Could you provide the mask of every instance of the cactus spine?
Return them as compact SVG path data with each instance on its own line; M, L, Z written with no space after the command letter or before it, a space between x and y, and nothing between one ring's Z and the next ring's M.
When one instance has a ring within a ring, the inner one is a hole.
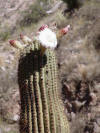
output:
M55 55L54 51L47 49L45 55L42 56L41 53L40 48L40 44L36 41L34 41L33 44L29 45L23 49L19 62L18 73L18 80L20 91L21 106L20 123L20 133L69 133L69 129L68 122L63 110L63 106L61 102L59 92L57 86L57 69Z

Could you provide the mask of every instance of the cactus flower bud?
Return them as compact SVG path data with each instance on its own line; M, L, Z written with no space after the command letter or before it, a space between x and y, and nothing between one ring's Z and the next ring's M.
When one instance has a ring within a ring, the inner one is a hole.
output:
M46 48L49 48L54 49L57 45L57 41L56 34L49 29L50 28L45 28L44 30L39 33L38 39L42 46Z
M57 36L58 39L67 34L70 28L70 25L67 25L67 26L58 31Z
M23 46L19 41L15 40L10 40L9 42L11 45L12 46L18 49L23 49Z
M20 38L23 42L25 44L31 44L32 42L32 40L28 37L22 34L20 34Z
M43 25L39 28L39 31L42 31L46 28L48 28L48 25L45 24Z

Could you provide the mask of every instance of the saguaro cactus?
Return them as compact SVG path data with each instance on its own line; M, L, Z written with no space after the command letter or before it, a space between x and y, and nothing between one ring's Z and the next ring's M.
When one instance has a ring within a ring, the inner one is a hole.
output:
M36 41L34 41L33 44L29 45L26 46L21 53L18 70L18 80L20 91L21 106L20 123L20 133L69 133L69 127L67 119L64 113L63 106L60 99L61 99L57 85L57 68L55 54L53 50L47 49L44 55L41 55L40 44Z

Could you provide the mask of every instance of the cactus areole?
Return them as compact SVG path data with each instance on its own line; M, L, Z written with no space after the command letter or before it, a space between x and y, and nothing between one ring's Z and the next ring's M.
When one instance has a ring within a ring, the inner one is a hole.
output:
M38 41L33 41L32 45L27 45L22 51L20 57L18 69L18 80L20 91L21 106L20 119L20 124L19 122L20 128L20 133L69 133L69 127L67 119L64 113L64 111L62 103L60 99L59 90L57 86L57 68L55 54L53 50L47 49L44 55L41 55L41 49L40 45Z

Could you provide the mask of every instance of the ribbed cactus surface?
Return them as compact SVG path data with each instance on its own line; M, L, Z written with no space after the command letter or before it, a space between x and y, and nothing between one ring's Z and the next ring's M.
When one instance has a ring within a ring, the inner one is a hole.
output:
M44 55L41 55L41 53L40 46L38 42L34 41L33 44L29 45L23 49L23 50L20 57L18 71L18 79L20 91L21 106L20 123L20 133L69 133L69 127L67 119L64 113L63 104L62 106L61 98L59 94L59 90L57 86L57 67L56 63L55 54L53 50L47 49Z

